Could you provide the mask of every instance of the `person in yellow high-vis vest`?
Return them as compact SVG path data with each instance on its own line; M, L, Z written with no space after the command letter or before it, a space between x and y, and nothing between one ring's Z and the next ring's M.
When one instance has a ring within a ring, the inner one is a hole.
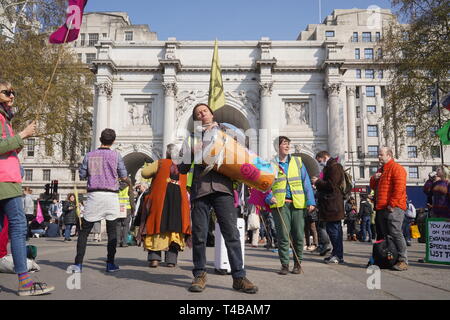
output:
M284 136L280 136L274 140L274 146L280 155L273 160L279 165L279 172L270 192L265 199L266 203L270 205L276 228L278 241L278 252L281 264L281 269L278 273L283 275L287 275L289 271L289 263L290 259L289 255L290 239L291 237L294 253L294 267L291 273L296 274L301 273L301 264L303 256L304 236L304 232L305 220L304 222L305 209L310 212L314 210L316 205L313 191L310 179L305 167L300 157L289 154L290 144L290 139Z
M130 223L132 216L132 212L134 212L134 196L130 181L129 180L125 181L121 181L119 191L119 201L121 210L121 214L117 221L117 246L124 247L128 247L128 235L130 228ZM122 210L124 211L122 214Z

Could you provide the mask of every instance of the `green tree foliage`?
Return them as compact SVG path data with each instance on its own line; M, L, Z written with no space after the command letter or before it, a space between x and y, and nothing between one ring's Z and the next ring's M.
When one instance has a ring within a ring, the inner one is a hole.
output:
M93 75L87 67L77 60L76 56L67 45L54 45L47 43L48 35L28 33L15 34L13 41L4 38L0 40L0 67L2 78L11 82L17 92L16 103L17 110L13 125L18 131L28 122L38 118L38 137L52 141L61 147L54 150L62 150L63 158L75 163L79 160L77 154L89 143L91 135L93 94L92 89ZM60 57L60 62L44 103L43 101L44 95L48 87L50 79L58 57Z
M441 100L449 90L448 78L449 74L449 16L450 12L448 0L392 0L393 7L398 9L397 15L402 24L390 25L384 32L383 40L381 44L383 55L382 60L389 71L391 81L386 93L384 113L384 131L394 140L394 144L397 154L401 141L405 141L407 124L416 127L416 143L420 151L426 155L430 154L431 146L439 146L439 138L432 132L439 127L437 107L430 111L433 92L438 82ZM449 119L449 113L441 109L442 124Z

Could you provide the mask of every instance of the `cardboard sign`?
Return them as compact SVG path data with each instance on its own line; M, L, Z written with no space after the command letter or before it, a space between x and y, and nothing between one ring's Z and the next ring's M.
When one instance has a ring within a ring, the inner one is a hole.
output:
M118 218L126 218L127 216L127 208L126 210L127 204L123 203L120 203L120 210Z
M426 219L426 262L440 264L450 264L450 219L434 218Z

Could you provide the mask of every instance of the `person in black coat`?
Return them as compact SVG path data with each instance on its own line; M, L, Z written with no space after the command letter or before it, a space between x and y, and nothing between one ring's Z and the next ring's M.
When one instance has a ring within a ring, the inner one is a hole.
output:
M71 230L74 225L76 225L77 216L76 212L76 208L75 195L70 193L67 197L67 201L64 202L63 207L63 221L65 225L65 231L64 235L65 237L64 241L71 241Z

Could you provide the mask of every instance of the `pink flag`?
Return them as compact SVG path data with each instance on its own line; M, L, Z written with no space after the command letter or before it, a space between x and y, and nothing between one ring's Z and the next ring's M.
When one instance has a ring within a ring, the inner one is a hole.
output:
M66 11L67 13L66 23L53 33L50 35L49 40L50 43L55 44L65 43L73 41L77 39L79 34L82 22L83 12L85 7L87 3L87 0L69 0L69 5Z
M270 190L264 193L256 189L252 188L250 191L250 196L248 200L248 203L253 204L262 208L267 211L270 211L270 207L265 201L266 196L272 191Z
M40 225L44 220L44 219L42 211L39 200L37 202L37 213L36 220Z

